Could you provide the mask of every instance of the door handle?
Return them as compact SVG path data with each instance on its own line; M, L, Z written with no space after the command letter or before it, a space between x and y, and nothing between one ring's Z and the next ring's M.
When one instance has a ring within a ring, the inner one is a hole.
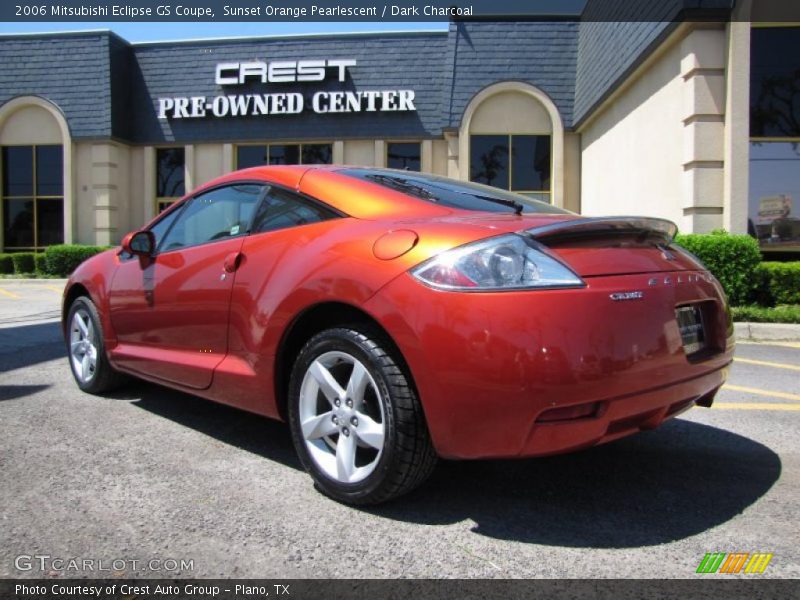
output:
M223 266L225 272L230 273L235 272L241 263L242 253L237 251L232 253L228 254L225 258Z

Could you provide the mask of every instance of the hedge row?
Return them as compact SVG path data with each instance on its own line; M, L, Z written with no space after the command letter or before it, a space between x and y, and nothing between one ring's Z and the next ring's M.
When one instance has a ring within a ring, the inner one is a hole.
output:
M748 306L732 307L732 312L734 321L758 322L777 323L791 323L800 324L800 306L794 305L780 305L773 307L753 306L755 305Z
M708 234L690 234L677 236L676 242L699 258L718 279L728 295L731 305L744 307L754 304L766 307L785 305L800 304L800 261L788 262L761 262L761 256L756 240L747 235L731 235L721 229Z
M764 262L759 265L759 273L760 293L758 298L759 304L767 306L800 304L800 261L792 262Z
M55 277L67 277L85 260L107 249L106 247L75 245L57 245L48 247L43 253L24 252L5 254L0 254L0 274L34 275L33 274Z
M759 267L761 263L761 255L757 241L748 235L732 235L723 230L719 230L706 234L686 234L676 236L676 243L698 257L720 282L728 296L730 303L735 306L748 304L756 299L762 278L759 273Z

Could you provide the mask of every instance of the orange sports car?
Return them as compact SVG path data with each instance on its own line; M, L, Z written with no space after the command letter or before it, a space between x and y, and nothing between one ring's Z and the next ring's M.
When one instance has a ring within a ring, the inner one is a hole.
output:
M529 457L578 450L653 427L695 405L710 406L725 377L733 352L732 326L722 287L697 259L672 243L677 227L667 220L638 217L585 218L529 198L490 187L414 172L343 166L278 166L246 169L216 179L168 208L147 226L126 236L120 247L87 260L70 276L64 295L63 324L71 368L78 386L89 393L107 392L131 375L288 422L299 457L321 491L341 501L357 504L379 503L405 493L426 480L438 458Z

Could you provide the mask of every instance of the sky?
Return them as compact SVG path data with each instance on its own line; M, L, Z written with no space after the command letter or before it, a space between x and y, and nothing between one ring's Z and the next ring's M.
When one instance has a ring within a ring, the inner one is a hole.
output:
M39 22L0 22L0 34L109 29L131 42L185 39L319 33L338 33L364 31L421 30L446 31L449 23L443 22L250 22L243 23L229 22L199 23L136 23L104 22L77 22L61 23Z

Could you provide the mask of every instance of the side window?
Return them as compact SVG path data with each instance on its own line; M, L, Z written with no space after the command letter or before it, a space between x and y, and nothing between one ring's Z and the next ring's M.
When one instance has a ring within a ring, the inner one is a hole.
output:
M253 234L302 225L327 220L337 216L333 211L317 205L297 194L272 186L267 192L263 201L260 206L253 223L252 230Z
M198 245L223 239L245 235L263 187L256 184L239 184L216 189L192 198L181 212L174 226L169 230L159 248L160 252Z
M155 240L155 247L157 248L164 236L183 209L182 206L171 212L152 226L149 230L154 234Z

